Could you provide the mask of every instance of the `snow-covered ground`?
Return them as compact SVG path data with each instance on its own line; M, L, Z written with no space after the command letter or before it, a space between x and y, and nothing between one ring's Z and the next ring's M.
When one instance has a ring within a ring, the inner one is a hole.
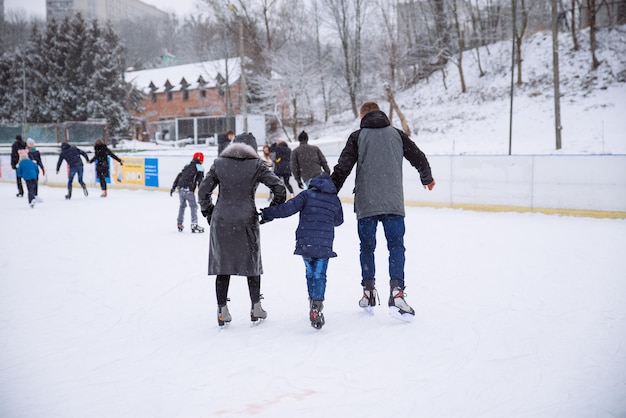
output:
M356 305L360 296L357 227L351 205L344 205L346 223L338 228L335 249L340 256L330 261L325 314L327 324L320 332L309 326L303 262L292 253L297 216L262 225L262 249L265 272L261 280L268 320L254 327L248 318L249 303L245 279L233 277L230 294L233 323L221 330L217 325L213 277L207 276L208 234L190 234L187 213L185 233L175 231L178 202L167 193L113 189L105 200L94 187L88 199L79 194L65 202L63 189L41 186L42 203L32 209L15 196L14 184L0 183L0 225L0 416L13 418L132 417L373 417L626 417L626 220L593 219L532 214L481 213L442 209L407 208L407 299L417 311L414 323L402 323L386 314L386 250L381 232L377 257L381 304L371 317Z

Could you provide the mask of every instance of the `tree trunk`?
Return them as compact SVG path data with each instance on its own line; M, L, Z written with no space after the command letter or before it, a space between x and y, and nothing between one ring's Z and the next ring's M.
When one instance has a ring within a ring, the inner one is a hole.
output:
M391 106L397 113L401 123L403 131L410 136L411 134L408 124L404 115L397 104L395 100L394 95L389 84L386 83L384 86L388 97L388 100Z
M596 40L596 4L595 0L587 0L588 11L589 15L589 36L590 50L592 58L592 69L597 69L600 65L599 61L596 56L597 41Z
M553 44L552 42L553 56L553 73L554 95L555 125L555 130L556 148L557 150L561 149L561 123L560 100L560 89L559 66L558 41L558 9L557 0L552 0L552 36Z
M576 0L571 0L571 31L573 43L573 48L574 52L579 50L579 45L577 37L576 27Z

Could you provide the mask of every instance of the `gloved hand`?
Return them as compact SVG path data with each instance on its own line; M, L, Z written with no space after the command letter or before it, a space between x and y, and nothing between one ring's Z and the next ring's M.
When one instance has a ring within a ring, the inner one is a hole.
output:
M46 172L45 174L45 169L42 168L42 175L44 175L45 177Z
M200 212L206 218L209 225L210 225L212 214L214 207L214 205L211 205Z
M258 213L260 220L260 224L263 224L271 221L271 219L267 219L264 215L262 210Z
M304 186L301 180L297 180L297 184L300 189L304 189Z
M432 182L427 185L424 185L424 188L430 190L432 190L435 186L436 184L434 180Z

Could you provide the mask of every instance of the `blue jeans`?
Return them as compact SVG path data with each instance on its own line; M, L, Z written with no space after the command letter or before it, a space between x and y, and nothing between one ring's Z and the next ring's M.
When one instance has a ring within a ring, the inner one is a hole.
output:
M404 240L405 228L404 217L399 215L378 215L370 217L364 218L358 220L358 233L360 240L360 259L362 274L362 286L365 286L365 280L370 280L375 279L375 259L374 254L376 246L376 234L378 222L382 222L389 252L389 274L390 280L397 279L399 287L404 287L404 276L405 254Z
M310 299L316 301L324 301L326 282L326 273L329 260L326 258L312 258L303 256L306 269L307 288Z
M78 181L80 185L84 188L85 187L85 183L83 181L83 166L82 165L78 166L70 167L68 183L67 188L68 186L68 191L72 191L72 185L73 179L76 174L78 175Z

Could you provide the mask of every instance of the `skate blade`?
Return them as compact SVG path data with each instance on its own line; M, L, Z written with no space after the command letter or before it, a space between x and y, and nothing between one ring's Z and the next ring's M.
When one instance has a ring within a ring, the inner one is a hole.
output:
M374 306L368 306L363 308L362 307L363 311L364 312L368 314L373 316L375 313Z
M413 322L415 316L410 314L411 313L402 313L398 307L392 306L393 307L389 307L389 314L392 318L405 322Z

